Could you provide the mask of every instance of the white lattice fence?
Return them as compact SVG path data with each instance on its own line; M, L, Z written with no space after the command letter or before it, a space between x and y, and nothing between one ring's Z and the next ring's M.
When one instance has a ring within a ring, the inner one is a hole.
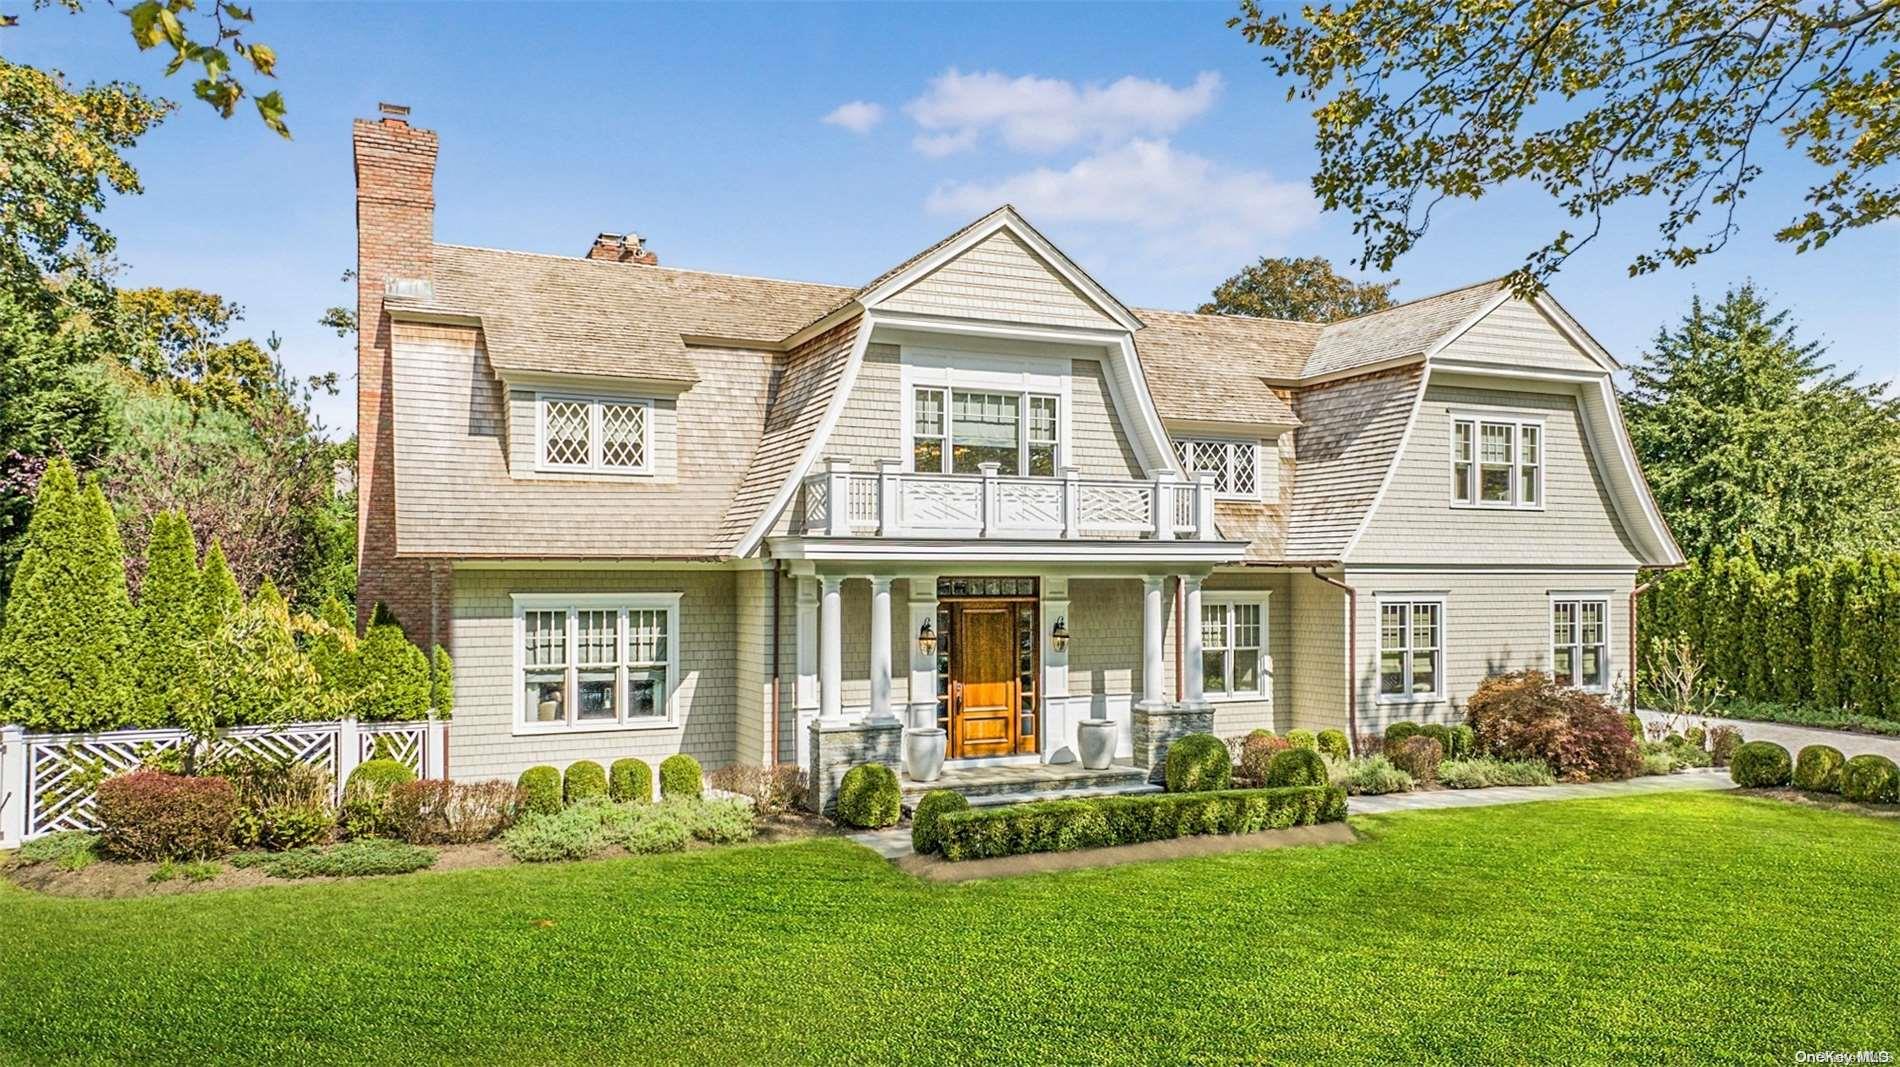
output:
M176 729L119 731L96 734L25 734L18 726L0 728L0 848L58 831L96 829L93 809L96 786L107 778L129 772L184 745L187 734ZM221 731L205 748L208 760L240 754L305 763L330 770L338 795L349 774L361 761L380 756L402 761L421 777L443 777L446 757L445 723L432 719L406 722L359 724L352 720L233 728Z

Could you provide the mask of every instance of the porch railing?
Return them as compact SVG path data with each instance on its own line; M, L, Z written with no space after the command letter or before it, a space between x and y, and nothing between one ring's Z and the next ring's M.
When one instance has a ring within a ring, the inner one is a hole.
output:
M1211 540L1218 538L1213 521L1214 475L1202 471L1194 481L1182 481L1170 471L1145 480L1084 477L1076 467L1064 468L1057 477L1004 476L994 462L980 465L981 473L952 475L902 472L894 461L882 461L874 471L855 470L848 461L832 459L822 472L804 478L797 517L802 534L823 536L1060 538L1117 538Z

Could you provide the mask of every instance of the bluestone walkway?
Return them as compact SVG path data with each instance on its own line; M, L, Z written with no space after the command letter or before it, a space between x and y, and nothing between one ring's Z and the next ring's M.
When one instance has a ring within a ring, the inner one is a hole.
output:
M1473 807L1528 802L1602 798L1649 794L1730 789L1735 787L1726 769L1695 769L1668 775L1639 777L1625 781L1530 787L1499 787L1461 790L1443 789L1371 796L1354 796L1349 799L1349 814L1357 815L1433 809Z

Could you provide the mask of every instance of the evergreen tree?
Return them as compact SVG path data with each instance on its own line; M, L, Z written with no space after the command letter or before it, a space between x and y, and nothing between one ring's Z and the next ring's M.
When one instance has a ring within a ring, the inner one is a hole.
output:
M1807 559L1894 545L1900 526L1900 403L1886 397L1882 385L1862 385L1823 362L1824 346L1799 339L1785 311L1772 311L1753 285L1743 285L1710 310L1697 298L1679 326L1659 333L1653 347L1631 371L1632 387L1624 398L1630 434L1657 501L1684 551L1692 558L1749 544L1756 558L1771 569L1783 569Z
M334 713L325 700L320 681L311 660L296 645L283 599L270 585L264 585L250 605L243 605L204 642L206 682L204 715L192 731L202 736L213 726L273 724L326 718Z
M435 645L431 655L431 705L436 716L445 720L451 718L453 707L453 671L451 657L441 645Z
M1854 708L1862 714L1881 715L1886 703L1885 637L1887 626L1885 611L1889 586L1893 580L1892 569L1887 559L1877 554L1870 554L1860 562L1859 576L1843 628L1843 639L1851 667L1849 697Z
M0 643L0 706L7 720L37 731L96 731L122 726L131 716L131 690L127 651L130 609L125 580L121 542L109 507L95 481L80 490L71 464L62 458L51 462L40 484Z
M1842 683L1841 666L1841 624L1846 590L1852 579L1847 562L1836 560L1818 564L1811 599L1812 606L1810 626L1812 699L1818 706L1837 709L1846 703L1846 690Z
M372 625L358 644L359 663L364 686L356 703L355 717L363 721L391 721L426 718L430 705L430 664L427 656L407 638L398 625Z
M1780 598L1780 590L1775 575L1751 566L1744 566L1739 581L1745 598L1743 633L1743 686L1738 690L1756 700L1772 700L1775 695L1775 643L1770 632Z
M235 617L243 605L244 601L234 576L229 567L218 539L214 537L206 552L202 572L203 589L202 594L203 621L202 632L209 633Z
M1783 576L1772 629L1775 687L1773 699L1785 705L1803 704L1811 700L1811 618L1816 572L1815 565L1804 565Z
M199 660L195 644L203 635L199 627L204 613L197 551L189 521L179 512L163 512L156 518L146 553L146 566L135 617L137 625L133 640L133 673L138 726L152 727L171 724L177 707L190 697Z

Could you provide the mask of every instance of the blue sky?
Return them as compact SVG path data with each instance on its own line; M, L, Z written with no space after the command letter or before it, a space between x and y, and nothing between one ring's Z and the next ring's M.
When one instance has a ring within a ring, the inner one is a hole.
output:
M1226 22L1229 4L651 6L503 4L257 4L255 37L275 47L295 141L282 142L247 115L226 123L191 98L188 80L160 78L161 57L134 52L121 15L100 2L83 15L31 10L0 41L10 59L62 69L75 81L125 78L182 101L181 110L133 153L146 194L114 201L107 213L131 285L187 285L219 292L245 306L250 334L280 333L293 370L353 372L354 346L314 324L322 308L352 297L339 272L354 263L350 123L385 99L411 105L415 123L441 133L436 234L440 241L580 255L598 230L638 230L667 265L858 285L1006 197L1129 305L1191 308L1232 271L1263 254L1324 254L1343 268L1359 249L1346 217L1320 215L1306 184L1315 160L1310 119ZM1809 172L1797 157L1771 149L1729 249L1694 268L1629 279L1624 266L1654 239L1654 216L1626 211L1555 279L1554 292L1618 356L1631 361L1697 290L1711 297L1751 276L1793 310L1807 334L1829 342L1834 360L1888 381L1900 377L1900 223L1868 228L1799 258L1770 236L1798 207ZM1438 213L1431 235L1394 270L1404 299L1508 271L1564 221L1535 190L1510 190ZM353 386L320 409L329 424L353 426Z

